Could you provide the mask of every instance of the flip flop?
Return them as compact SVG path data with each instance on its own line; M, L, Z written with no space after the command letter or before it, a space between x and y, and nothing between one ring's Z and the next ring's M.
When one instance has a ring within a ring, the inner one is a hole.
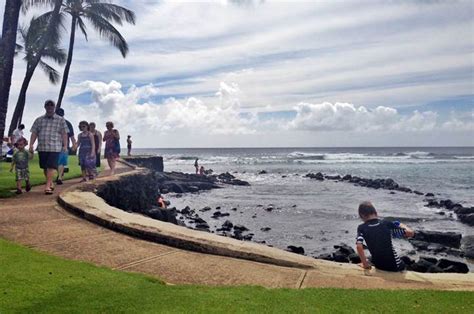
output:
M47 195L52 195L53 194L53 190L51 189L46 189L44 193Z

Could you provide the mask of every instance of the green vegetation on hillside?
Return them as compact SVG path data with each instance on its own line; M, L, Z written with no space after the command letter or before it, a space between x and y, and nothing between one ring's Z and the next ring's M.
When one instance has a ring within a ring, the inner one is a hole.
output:
M14 195L16 188L15 174L14 171L11 174L9 171L12 163L2 161L0 164L0 198L10 197ZM39 166L38 154L35 152L33 159L29 162L30 177L30 181L33 186L38 185L44 184L45 182L43 171ZM65 174L64 178L67 180L68 179L79 177L81 176L81 170L78 164L77 156L69 156L69 172ZM24 188L24 182L23 185Z
M158 280L139 274L116 271L91 265L86 263L66 260L41 253L0 239L0 313L22 312L40 313L73 312L77 313L106 312L114 313L175 312L196 312L245 313L249 312L288 313L313 313L317 312L334 313L346 312L351 313L371 312L376 313L401 312L416 313L474 313L474 300L472 292L414 291L319 289L270 289L246 286L236 287L168 286Z

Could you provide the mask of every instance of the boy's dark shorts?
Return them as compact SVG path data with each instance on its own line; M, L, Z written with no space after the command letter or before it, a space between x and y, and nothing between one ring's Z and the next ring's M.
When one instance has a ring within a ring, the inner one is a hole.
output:
M58 164L59 152L43 152L39 151L38 153L39 157L39 164L41 169L56 169L58 168Z

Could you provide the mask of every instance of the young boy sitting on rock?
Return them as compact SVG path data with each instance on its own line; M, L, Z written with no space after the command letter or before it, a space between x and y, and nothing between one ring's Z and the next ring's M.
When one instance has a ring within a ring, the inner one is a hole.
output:
M410 229L406 226L397 222L386 221L378 218L377 211L371 202L366 201L360 204L358 210L360 218L365 222L358 226L356 243L357 251L359 255L364 269L370 269L371 267L365 255L363 243L365 241L372 257L372 264L378 269L395 272L404 270L406 265L398 256L392 244L392 237L399 238L403 237L408 238L414 236L414 231Z

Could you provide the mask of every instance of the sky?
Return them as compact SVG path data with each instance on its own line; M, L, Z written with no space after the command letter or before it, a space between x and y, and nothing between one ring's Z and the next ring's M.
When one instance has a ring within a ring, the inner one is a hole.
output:
M135 147L330 147L367 146L474 146L474 1L279 1L139 1L112 1L133 10L137 18L136 25L117 26L129 45L130 51L126 58L95 33L91 25L87 24L88 40L77 32L73 61L63 104L67 117L76 127L81 120L96 122L99 130L105 130L105 121L113 121L124 139L127 134L131 135ZM51 84L38 68L28 91L24 122L28 131L36 117L44 113L43 104L46 99L56 100L60 86ZM14 73L7 117L7 126L11 118L25 71L25 65L19 56L15 61ZM20 16L20 24L25 25L31 16L46 11L46 7ZM67 48L69 35L65 29L61 45ZM4 0L0 0L0 13L3 17Z

